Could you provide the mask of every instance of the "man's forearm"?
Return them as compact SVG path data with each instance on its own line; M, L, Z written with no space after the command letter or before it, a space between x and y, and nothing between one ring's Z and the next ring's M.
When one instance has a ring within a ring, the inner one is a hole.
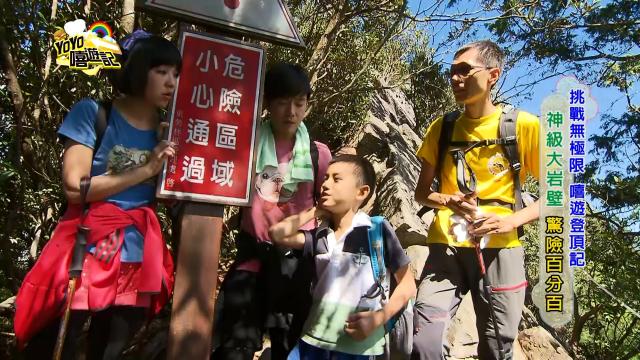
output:
M415 200L419 203L436 209L443 209L448 200L450 196L442 193L430 191L426 194L416 194Z
M530 205L511 215L512 221L516 228L523 225L538 219L540 212L540 208L539 204L540 200L539 199Z

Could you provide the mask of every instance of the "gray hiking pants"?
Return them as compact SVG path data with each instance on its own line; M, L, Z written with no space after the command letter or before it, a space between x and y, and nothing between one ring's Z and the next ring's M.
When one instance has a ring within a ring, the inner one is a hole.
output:
M484 292L482 278L475 248L452 247L444 244L429 244L429 253L419 286L414 313L414 343L412 359L444 359L443 349L446 334L450 321L454 316L465 294L470 290L477 318L476 325L479 336L478 355L480 359L498 359L498 347L489 308L489 303ZM482 251L489 281L493 290L493 299L500 337L507 359L511 359L513 355L513 343L516 337L524 303L526 283L524 264L524 251L522 247L497 249L487 248Z

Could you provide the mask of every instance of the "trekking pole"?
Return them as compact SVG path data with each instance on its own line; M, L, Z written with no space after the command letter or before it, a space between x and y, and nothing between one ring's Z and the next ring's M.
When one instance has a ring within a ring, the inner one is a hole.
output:
M85 176L81 178L80 187L81 205L82 209L81 220L77 227L77 231L73 250L69 273L69 281L66 301L65 311L61 321L54 351L54 360L60 360L66 336L71 308L71 303L76 289L77 279L81 276L85 250L90 229L83 224L88 210L88 205L86 202L86 196L88 192L90 183L90 177Z
M505 353L501 339L499 331L494 307L493 296L493 291L490 285L483 258L482 250L480 246L480 239L476 238L475 249L482 277L485 296L487 297L489 303L490 315L494 330L497 344L498 344L499 358L501 360L505 360Z
M465 196L470 196L476 193L476 177L473 171L465 159L465 153L481 142L476 142L475 144L465 149L455 149L450 151L456 164L456 179L458 187ZM494 330L499 353L499 360L505 360L505 352L502 344L497 322L493 299L493 291L490 285L483 258L481 245L482 237L475 237L474 239L476 256L479 264L480 270L482 276L484 293L487 298L489 303L490 315ZM480 203L479 198L475 195L476 202L476 206L479 210ZM466 176L467 171L469 175L469 180L467 185Z

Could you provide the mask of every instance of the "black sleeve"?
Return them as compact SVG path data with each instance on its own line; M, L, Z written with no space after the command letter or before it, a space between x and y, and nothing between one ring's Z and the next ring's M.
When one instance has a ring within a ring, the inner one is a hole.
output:
M393 228L389 222L385 219L383 223L384 251L385 264L394 274L399 269L409 264L410 260L401 246Z

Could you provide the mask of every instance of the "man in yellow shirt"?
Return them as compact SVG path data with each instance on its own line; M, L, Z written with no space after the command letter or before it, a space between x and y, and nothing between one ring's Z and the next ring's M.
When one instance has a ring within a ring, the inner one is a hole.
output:
M415 192L415 201L438 210L429 232L428 239L429 255L422 275L415 307L416 313L413 359L444 359L443 346L447 328L465 294L471 292L476 313L479 338L478 353L480 359L510 359L524 302L526 283L524 264L524 252L520 242L518 228L538 218L539 214L538 201L526 207L516 206L516 199L522 199L515 191L528 173L539 178L539 121L534 115L519 111L514 117L517 148L517 165L511 164L503 142L492 140L504 138L500 133L501 117L506 116L503 108L492 103L491 92L502 72L504 53L495 43L486 40L467 44L456 51L450 73L450 83L457 103L464 105L464 112L452 120L453 127L446 154L439 155L439 141L445 120L441 117L431 124L417 153L423 164ZM484 248L480 256L487 267L484 282L475 245L481 242ZM439 191L432 191L431 186L435 177L440 179ZM456 144L465 144L464 148L455 155ZM491 287L491 296L483 288L486 281ZM480 144L484 140L490 140L472 148L469 144ZM475 175L475 183L471 185L471 174ZM494 322L498 324L499 332L494 329ZM514 181L515 175L519 177L519 184ZM490 318L495 313L495 322Z

